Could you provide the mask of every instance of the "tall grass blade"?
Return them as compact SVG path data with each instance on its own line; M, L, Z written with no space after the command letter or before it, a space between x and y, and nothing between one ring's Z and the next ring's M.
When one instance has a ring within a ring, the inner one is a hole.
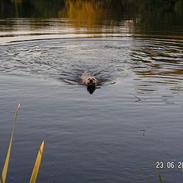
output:
M41 162L42 157L44 149L44 140L40 146L39 151L38 151L36 160L34 166L32 173L32 177L31 175L30 182L28 183L36 183L37 176L39 171L39 169Z
M8 171L9 163L11 152L12 145L13 139L13 137L15 129L17 118L20 108L20 104L19 104L16 109L16 112L14 114L13 123L13 127L11 132L10 143L9 141L9 146L5 161L4 166L2 171L1 180L0 178L0 183L5 183L6 181Z
M156 169L156 171L159 181L159 183L163 183L163 179L161 175L160 176L160 172L159 169Z

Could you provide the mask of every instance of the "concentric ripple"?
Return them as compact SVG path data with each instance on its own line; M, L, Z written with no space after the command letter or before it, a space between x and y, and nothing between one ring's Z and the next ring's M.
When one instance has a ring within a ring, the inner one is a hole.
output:
M160 88L167 86L166 89L183 91L183 41L179 40L169 39L165 40L163 39L156 40L158 39L137 39L132 50L130 54L131 59L130 62L131 68L136 75L136 79L140 81L138 87L141 91L155 91Z
M169 90L178 91L183 90L183 52L182 48L183 44L183 40L150 38L130 37L124 38L84 38L40 40L19 42L12 44L2 45L0 48L0 72L2 73L25 76L49 78L53 78L61 82L69 84L79 84L81 74L86 71L91 73L104 84L109 84L114 83L117 79L123 81L124 78L129 77L133 78L134 83L134 88L141 92L152 92L166 86Z
M66 40L60 39L53 39L51 40L27 41L14 44L3 46L0 47L0 53L1 57L0 62L0 72L18 75L25 75L38 77L55 78L70 84L78 84L79 79L83 72L87 71L91 73L103 83L109 83L114 81L125 69L126 65L125 63L127 59L129 50L129 46L125 40L117 43L118 44L123 44L123 51L126 50L125 52L121 52L121 50L114 48L110 48L109 45L116 44L116 42L107 40L97 39L70 39Z

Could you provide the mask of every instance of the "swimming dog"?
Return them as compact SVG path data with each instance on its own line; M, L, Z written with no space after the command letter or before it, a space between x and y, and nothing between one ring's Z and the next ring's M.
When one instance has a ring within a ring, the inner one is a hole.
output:
M87 89L90 94L92 94L95 90L97 85L99 85L99 81L91 74L87 72L84 72L81 76L81 83L86 86L87 86Z

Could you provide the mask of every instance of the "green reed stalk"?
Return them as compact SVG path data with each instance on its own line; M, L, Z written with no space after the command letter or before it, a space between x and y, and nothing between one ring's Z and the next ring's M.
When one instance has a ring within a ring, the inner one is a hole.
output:
M38 174L40 166L43 153L44 149L44 140L41 144L37 154L37 158L36 158L34 166L31 177L29 183L36 183L36 181Z
M9 146L5 161L4 166L2 171L1 180L0 178L0 183L5 183L6 181L8 171L10 156L12 147L13 137L15 129L17 118L20 108L20 104L19 104L16 109L16 112L14 113L13 122L13 127L11 132L10 143L9 141Z
M159 169L156 169L156 173L158 177L159 183L163 183L163 179L161 175L160 176L160 172Z

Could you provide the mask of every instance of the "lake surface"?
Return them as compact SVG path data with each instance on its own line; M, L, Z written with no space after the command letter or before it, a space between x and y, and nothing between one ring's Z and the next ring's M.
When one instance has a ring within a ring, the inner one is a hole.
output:
M45 139L46 146L39 175L38 182L51 183L87 183L91 182L102 183L133 183L153 183L158 181L155 169L157 161L170 162L175 162L175 168L166 168L159 170L166 183L181 182L183 178L182 172L178 167L178 163L183 161L183 148L182 144L183 134L183 31L180 27L172 28L168 30L153 30L145 32L136 28L131 20L124 20L113 26L107 24L95 26L88 28L83 26L79 27L75 26L72 21L66 18L35 19L27 18L9 18L0 20L0 118L0 155L0 166L2 167L7 149L12 123L12 118L17 104L21 103L21 110L17 123L9 172L7 182L28 182L39 145ZM103 81L102 85L90 96L85 87L79 84L79 79L84 70L94 74L98 79Z

